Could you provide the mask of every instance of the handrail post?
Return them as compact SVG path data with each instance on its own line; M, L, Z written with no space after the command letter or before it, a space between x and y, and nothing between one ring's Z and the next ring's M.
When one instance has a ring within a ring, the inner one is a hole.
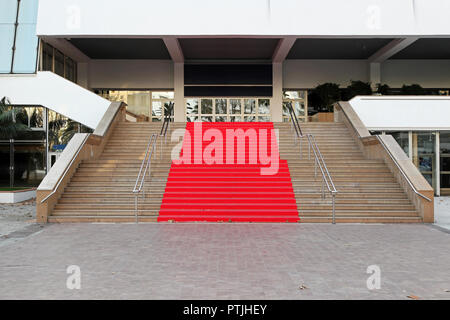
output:
M336 196L335 192L332 192L332 224L335 224L336 223L335 218L335 194Z
M322 191L322 199L325 199L324 187L325 181L325 177L322 177L322 189L321 187Z
M138 195L139 194L135 193L135 223L138 224Z

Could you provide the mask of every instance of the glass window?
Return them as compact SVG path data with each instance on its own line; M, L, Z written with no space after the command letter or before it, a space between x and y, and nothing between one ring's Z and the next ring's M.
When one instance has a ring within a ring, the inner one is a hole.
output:
M153 101L152 104L152 117L155 117L161 119L162 111L162 102L160 101Z
M410 133L402 131L404 132L386 132L386 134L389 134L393 136L393 137L397 142L403 150L408 157L409 155L409 134Z
M18 19L19 23L35 24L37 20L38 2L37 0L21 0L20 3L19 15Z
M270 106L270 100L268 99L258 99L258 110L259 114L269 114L270 112L269 108Z
M213 105L212 107L213 102L212 99L201 99L201 113L204 114L212 114L213 112Z
M306 122L307 118L307 90L283 90L283 121L290 121L290 114L288 110L287 105L289 103L292 105L293 109L299 120L299 121Z
M65 78L73 82L76 82L76 64L73 60L68 57L65 57Z
M53 71L53 47L46 43L43 43L42 54L42 58L41 56L42 62L42 70L45 71Z
M252 114L256 113L256 103L255 99L244 99L244 113L247 114Z
M0 73L10 73L11 71L12 56L13 52L12 50L14 39L14 31L15 29L13 24L0 24Z
M198 103L198 99L187 99L186 102L186 113L189 115L197 115L199 112Z
M215 99L215 107L216 109L215 113L218 114L227 114L227 99Z
M19 24L17 29L16 42L16 49L14 55L14 60L13 73L34 73L36 69L36 64L38 43L38 39L35 33L36 28L35 24Z
M413 162L419 170L424 176L433 188L435 188L435 181L436 177L435 172L435 134L434 132L413 132L412 146L413 156Z
M13 24L16 22L17 8L18 1L16 0L2 0L1 4L0 17L0 24Z
M172 91L168 91L170 92L152 92L152 99L174 99L174 92Z
M231 113L234 114L241 114L241 100L239 99L230 99Z
M127 95L126 100L127 106L127 110L135 114L136 115L141 115L150 116L150 92L148 91L127 91L126 93Z
M59 75L63 77L64 77L64 63L65 58L63 54L59 51L55 49L54 52L54 72Z
M443 190L443 194L450 194L450 132L440 132L440 185L441 189L449 189L447 190Z

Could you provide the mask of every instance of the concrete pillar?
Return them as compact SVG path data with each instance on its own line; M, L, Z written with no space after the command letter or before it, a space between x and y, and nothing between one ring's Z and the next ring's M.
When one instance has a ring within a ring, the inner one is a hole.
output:
M372 89L375 90L377 89L377 85L381 83L381 63L375 62L371 63L369 63L369 80L371 83Z
M81 63L77 63L77 82L78 84L86 89L89 89L89 63L85 62Z
M273 63L273 95L271 101L271 113L273 122L282 122L282 114L283 92L283 65L280 61L276 63Z
M174 122L186 122L184 95L184 63L174 63Z

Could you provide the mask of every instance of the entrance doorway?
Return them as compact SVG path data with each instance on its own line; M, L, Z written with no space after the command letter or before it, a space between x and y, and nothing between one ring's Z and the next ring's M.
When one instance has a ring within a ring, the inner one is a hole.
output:
M192 98L186 98L185 103L186 121L189 122L199 121L206 122L271 122L271 116L270 99L266 97L248 97L244 98L238 97L194 97Z

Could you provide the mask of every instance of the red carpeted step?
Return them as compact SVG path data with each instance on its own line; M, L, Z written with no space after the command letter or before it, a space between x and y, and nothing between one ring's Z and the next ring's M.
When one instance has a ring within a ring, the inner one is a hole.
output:
M183 162L172 163L159 215L158 221L199 221L270 222L297 222L299 218L287 161L279 159L278 147L273 130L273 123L187 123L185 135L180 158ZM238 145L243 141L238 138L231 144L226 142L227 135L246 133L245 143ZM262 172L270 167L269 158L275 161L275 170L269 174Z

